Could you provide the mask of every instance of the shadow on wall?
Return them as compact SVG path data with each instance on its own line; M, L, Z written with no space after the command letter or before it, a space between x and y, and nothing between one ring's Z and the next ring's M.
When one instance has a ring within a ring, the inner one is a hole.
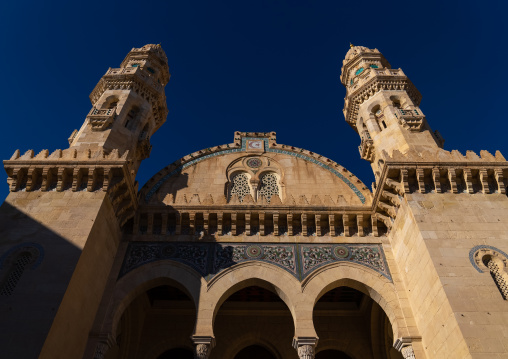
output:
M0 334L0 358L36 358L40 352L73 273L76 264L81 254L80 249L58 234L44 226L26 214L20 211L5 201L0 208Z

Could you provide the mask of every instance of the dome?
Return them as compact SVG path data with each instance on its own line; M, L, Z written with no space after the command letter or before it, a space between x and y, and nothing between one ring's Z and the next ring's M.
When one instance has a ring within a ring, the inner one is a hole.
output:
M353 46L347 53L345 57L345 61L348 61L360 53L363 52L372 51L366 47L362 46Z

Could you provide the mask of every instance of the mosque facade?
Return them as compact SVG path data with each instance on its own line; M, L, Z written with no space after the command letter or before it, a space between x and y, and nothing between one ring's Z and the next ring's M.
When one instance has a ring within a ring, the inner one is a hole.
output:
M90 95L92 107L80 129L72 132L67 150L15 152L4 164L10 193L0 208L0 358L87 359L251 359L359 359L508 358L508 197L508 164L501 153L446 151L441 134L432 130L420 107L421 94L401 69L394 69L378 50L352 45L344 60L340 79L346 90L343 116L359 137L359 157L370 162L376 181L369 187L337 162L306 149L278 143L275 132L233 132L233 142L198 150L164 167L139 189L136 177L141 162L151 154L150 138L164 123L168 114L164 89L170 78L167 57L159 44L132 49L118 68L109 68Z

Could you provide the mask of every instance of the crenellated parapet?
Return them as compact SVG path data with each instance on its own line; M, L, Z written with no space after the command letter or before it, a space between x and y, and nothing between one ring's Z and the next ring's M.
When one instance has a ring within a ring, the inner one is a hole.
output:
M76 192L84 191L89 192L103 191L107 193L112 203L117 217L121 226L134 215L137 205L136 195L137 191L137 182L133 183L129 168L128 151L121 154L116 150L107 153L102 149L96 151L71 149L59 149L50 154L48 150L43 150L36 155L33 150L26 151L22 156L18 149L9 160L3 161L8 177L7 181L11 192L25 191L30 192L38 191L43 192L63 192L67 191Z
M466 193L471 194L477 193L506 195L506 189L508 185L508 163L502 154L498 151L493 155L486 151L480 151L481 157L472 151L467 151L465 156L455 150L450 152L439 149L434 152L429 151L422 153L410 152L403 154L396 150L385 164L374 194L374 216L381 221L390 229L404 196L412 193L431 194L441 194L445 193L456 194Z

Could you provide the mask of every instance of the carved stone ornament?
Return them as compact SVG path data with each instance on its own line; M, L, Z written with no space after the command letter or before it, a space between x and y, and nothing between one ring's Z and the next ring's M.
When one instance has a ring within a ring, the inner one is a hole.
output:
M108 344L103 342L99 342L96 347L94 355L94 359L104 359L105 355L109 348L109 346Z
M401 350L401 353L404 359L416 359L413 348L411 345L406 345L408 346L404 346Z
M195 359L207 359L209 356L210 348L210 344L197 344L195 347Z
M300 359L314 359L315 352L314 351L314 346L312 345L303 345L298 347L298 355Z

